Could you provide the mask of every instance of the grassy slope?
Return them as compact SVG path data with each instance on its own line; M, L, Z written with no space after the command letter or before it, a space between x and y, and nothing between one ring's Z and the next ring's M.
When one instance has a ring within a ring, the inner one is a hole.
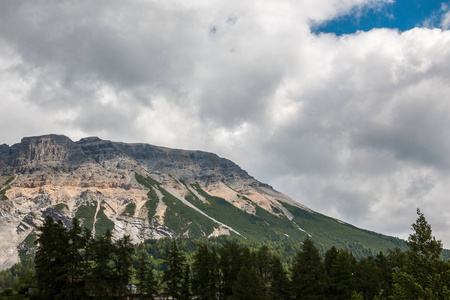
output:
M93 229L93 223L95 215L97 205L93 203L90 203L86 205L81 205L77 210L75 217L79 219L82 223L82 228L86 228L90 230L91 232Z
M205 192L197 183L191 186L210 203L205 204L192 194L187 199L207 214L221 222L230 226L247 238L257 241L261 241L265 239L276 240L283 236L287 235L293 239L299 241L306 239L306 234L297 229L285 216L278 217L270 213L259 207L256 207L256 215L249 214L237 208L222 198L212 196Z
M104 212L105 208L102 206L98 212L97 215L97 220L95 226L95 237L99 237L105 233L107 229L113 230L114 228L114 222L109 219L105 214Z
M294 216L294 220L299 226L310 234L318 246L324 249L328 249L332 246L339 248L346 248L365 255L375 255L380 251L384 251L398 247L404 250L406 249L406 245L404 241L397 238L391 237L365 230L360 229L348 224L343 224L332 218L316 213L312 213L296 207L283 203L283 206L287 208Z
M136 180L143 185L150 189L150 192L155 189L159 190L164 195L162 200L167 207L164 217L164 225L173 230L177 236L182 236L187 234L190 237L197 238L210 235L218 225L213 221L190 207L187 206L178 199L168 192L156 181L149 177L145 178L139 174L135 174ZM156 210L153 199L152 199L146 202L152 201L151 208Z
M209 202L205 204L192 193L184 198L190 202L210 216L236 230L245 237L256 242L285 240L287 238L294 242L301 242L306 238L307 234L297 228L293 222L283 215L276 216L257 206L255 215L249 214L235 207L224 199L210 195L197 184L190 186ZM407 246L403 240L360 229L348 224L341 223L334 219L317 213L312 213L297 207L283 203L284 207L288 209L294 216L293 221L310 235L322 252L334 246L348 249L358 257L370 255L375 255L380 251L384 251L398 247L405 250ZM151 178L143 179L136 175L137 178L147 186L152 186L159 189L164 194L164 201L168 207L169 214L166 216L165 225L179 233L184 229L180 222L176 222L177 218L184 218L184 223L193 220L197 221L194 216L190 216L184 212L188 207L164 190L160 185ZM248 200L244 196L238 195L242 200ZM187 187L187 183L181 182Z

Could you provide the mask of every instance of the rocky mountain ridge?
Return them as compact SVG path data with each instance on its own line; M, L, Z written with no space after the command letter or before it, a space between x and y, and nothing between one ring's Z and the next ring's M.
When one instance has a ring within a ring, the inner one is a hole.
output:
M56 135L23 138L20 144L0 146L0 268L8 267L32 251L35 227L41 224L46 214L69 224L72 217L78 217L96 236L111 228L116 238L128 233L136 244L150 238L175 237L208 237L222 235L236 235L255 240L288 238L299 242L309 234L320 244L354 245L374 250L398 243L395 239L364 231L314 212L271 187L256 180L234 163L212 153L172 149L144 144L129 144L102 140L95 137L85 138L75 142L65 136Z

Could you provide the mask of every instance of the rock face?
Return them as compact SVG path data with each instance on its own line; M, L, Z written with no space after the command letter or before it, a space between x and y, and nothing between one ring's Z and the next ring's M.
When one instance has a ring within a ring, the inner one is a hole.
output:
M223 206L228 213L234 209L249 217L257 215L257 209L261 208L271 215L292 218L284 203L303 209L309 209L256 180L234 163L211 153L171 149L144 144L129 144L106 141L95 137L85 138L75 142L62 135L47 135L23 138L21 143L10 146L3 144L0 148L0 267L5 268L18 261L20 256L29 251L36 226L42 224L43 218L49 214L69 225L71 218L77 217L96 235L102 234L107 228L112 229L115 236L130 235L135 243L151 238L186 236L193 237L236 234L246 236L239 228L233 228L233 224L227 224L228 219L220 219L220 207L215 210L213 201L225 201L227 205Z
M257 241L286 239L300 243L309 235L322 250L334 246L348 249L358 254L373 254L391 248L404 246L404 241L363 230L312 211L289 197L256 180L234 163L211 153L171 149L144 144L128 144L108 141L93 137L74 142L67 137L57 135L24 138L20 143L10 146L0 144L0 270L10 266L33 251L36 227L41 225L47 214L69 226L73 217L77 217L96 237L110 229L116 238L128 234L136 244L146 239L168 237L185 237L206 238L221 235L234 235Z

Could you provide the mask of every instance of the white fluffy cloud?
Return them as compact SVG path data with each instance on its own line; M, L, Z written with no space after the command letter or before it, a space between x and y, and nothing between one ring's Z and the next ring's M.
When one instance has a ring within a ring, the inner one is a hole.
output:
M144 142L172 147L212 151L233 160L254 176L316 210L365 228L406 238L415 217L415 207L420 207L432 224L435 234L449 247L450 237L446 196L450 191L446 184L449 175L450 89L450 34L447 30L419 28L404 32L386 29L378 29L337 37L331 34L312 35L310 26L358 9L380 6L392 1L361 0L279 1L269 3L258 1L206 1L128 1L79 1L75 4L58 1L12 1L4 3L0 15L0 109L1 142L12 144L24 136L52 133L66 134L75 140L92 135L123 142Z

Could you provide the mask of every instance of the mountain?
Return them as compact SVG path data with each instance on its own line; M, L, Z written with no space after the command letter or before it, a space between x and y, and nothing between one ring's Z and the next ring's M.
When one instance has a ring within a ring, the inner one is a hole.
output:
M368 254L404 245L402 240L363 230L313 211L267 185L256 180L234 163L212 153L172 149L145 144L129 144L102 140L96 137L85 138L75 142L65 136L57 135L22 138L20 143L10 146L3 144L0 148L0 265L3 268L10 266L32 250L35 236L35 227L40 225L47 214L69 225L72 217L76 217L97 236L110 228L117 237L128 233L136 244L146 239L168 237L209 237L223 235L233 235L256 241L273 240L286 240L301 242L309 235L324 250L333 245Z

